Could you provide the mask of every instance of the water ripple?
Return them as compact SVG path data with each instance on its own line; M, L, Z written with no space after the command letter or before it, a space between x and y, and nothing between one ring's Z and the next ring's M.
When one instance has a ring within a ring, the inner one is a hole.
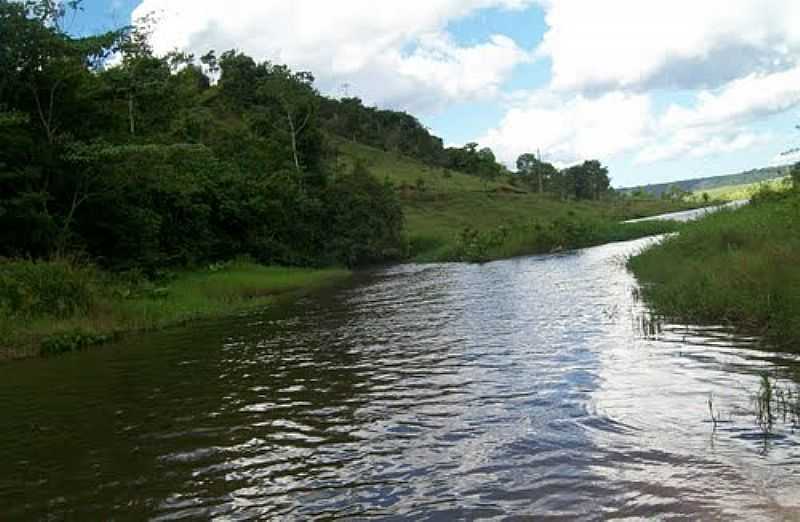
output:
M636 284L620 260L650 240L559 254L476 265L407 265L358 274L353 287L300 301L296 306L133 339L119 346L57 359L0 367L0 399L6 426L0 434L0 518L18 520L130 518L160 520L221 518L227 520L386 519L441 520L487 518L493 519L592 520L621 518L782 520L800 517L800 438L789 423L777 420L768 432L755 422L753 398L765 371L782 387L799 382L798 357L754 349L759 340L732 334L728 328L661 324L635 297ZM718 417L710 421L709 399Z

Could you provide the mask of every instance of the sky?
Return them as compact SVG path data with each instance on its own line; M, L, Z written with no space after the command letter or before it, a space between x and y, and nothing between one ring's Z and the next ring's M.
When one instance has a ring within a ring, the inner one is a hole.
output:
M562 167L594 158L609 166L615 187L725 174L800 160L780 153L800 145L800 38L800 0L168 0L84 0L84 11L69 22L75 33L95 32L131 23L151 12L158 20L152 39L158 53L179 49L199 54L235 48L260 60L285 63L295 69L313 71L320 91L330 96L359 96L366 104L410 112L451 147L474 141L492 148L499 160L512 167L520 153L540 151L542 158Z

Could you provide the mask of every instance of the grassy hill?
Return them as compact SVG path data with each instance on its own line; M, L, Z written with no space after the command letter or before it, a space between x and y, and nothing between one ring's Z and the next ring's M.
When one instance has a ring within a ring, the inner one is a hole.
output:
M623 192L633 193L640 190L656 196L660 196L675 187L684 191L697 193L708 192L712 197L716 196L711 191L731 187L739 187L773 180L789 176L790 166L772 167L752 170L736 174L693 179L666 183L645 185L623 189Z
M765 188L776 191L787 190L790 186L790 177L782 177L766 181L745 184L726 186L703 191L703 193L707 193L712 200L731 201L735 201L749 199L761 190ZM699 200L703 197L701 193L695 193L695 198Z
M345 140L336 140L340 165L347 167L358 161L363 162L371 172L381 179L387 179L400 189L412 254L417 261L452 260L452 249L460 234L468 227L480 233L489 233L501 226L520 230L537 226L547 227L556 222L590 222L607 224L689 208L697 205L656 200L562 201L550 195L535 194L514 186L509 178L487 183L476 177L453 171L429 166L403 155L383 151ZM528 253L532 249L520 246L514 253ZM508 254L508 248L502 252Z

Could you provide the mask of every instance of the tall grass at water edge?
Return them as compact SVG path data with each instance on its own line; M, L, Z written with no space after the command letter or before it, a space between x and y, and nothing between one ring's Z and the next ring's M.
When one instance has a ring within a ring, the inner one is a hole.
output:
M278 296L320 288L349 278L349 271L336 269L320 270L268 267L245 261L240 261L213 265L204 269L166 274L154 279L146 279L137 274L113 275L74 260L34 261L0 261L0 360L74 351L105 342L125 332L153 330L205 317L225 315L244 308L264 306L273 303Z
M728 325L759 334L783 349L800 352L800 194L794 191L783 193L765 192L756 197L751 205L735 210L724 210L687 225L676 235L630 259L629 266L641 283L643 296L656 312L671 318L694 324L712 323Z

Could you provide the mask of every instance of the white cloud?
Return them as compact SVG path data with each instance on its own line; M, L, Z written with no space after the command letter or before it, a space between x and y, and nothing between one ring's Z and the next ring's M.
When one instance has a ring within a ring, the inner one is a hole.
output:
M770 133L759 133L737 127L730 128L722 126L683 128L670 131L657 131L647 138L647 145L640 150L636 157L636 164L646 164L686 157L699 158L748 149L754 146L769 142L772 137Z
M411 110L426 110L446 103L494 95L515 66L531 57L507 37L497 35L482 43L461 47L446 35L446 23L482 8L519 9L531 4L534 0L428 0L424 2L393 0L348 0L330 1L308 0L226 0L145 0L134 12L133 19L152 12L160 19L153 36L154 48L161 53L177 48L202 53L210 49L220 51L235 48L254 57L288 64L294 68L314 71L324 92L336 92L343 83L351 84L350 92L374 103Z
M653 87L712 88L754 72L771 72L785 69L796 62L800 47L800 2L792 0L611 0L601 1L565 0L544 0L548 30L538 53L552 60L554 88L576 90L647 89Z
M572 164L585 159L596 158L604 159L640 145L648 134L651 127L651 103L648 95L613 92L597 98L589 98L579 95L568 98L545 92L532 93L522 105L511 108L498 127L491 130L479 141L491 147L504 162L511 166L520 154L540 150L544 159L560 166Z
M509 164L521 153L541 148L552 160L562 164L593 158L606 161L623 152L631 152L636 164L720 155L748 149L770 142L775 136L769 132L752 130L752 124L800 105L800 63L794 62L800 54L800 24L789 22L800 20L800 2L765 0L720 0L655 2L636 0L614 0L587 2L575 0L544 0L548 29L538 54L551 57L553 74L549 87L532 95L515 93L510 98L512 106L500 124L482 138ZM690 88L681 92L692 99L688 105L671 104L666 110L656 113L651 100L657 91L668 96L674 87Z
M724 124L747 123L757 119L786 111L800 104L800 66L789 70L771 74L761 74L755 73L729 83L716 92L702 91L697 95L698 105L689 109L678 106L671 106L664 117L664 124L669 127L704 126Z
M772 136L768 133L758 133L748 129L748 125L767 117L784 112L800 105L800 67L771 74L752 74L734 81L715 91L701 91L695 95L696 103L693 107L670 106L659 120L652 142L637 155L638 163L649 163L677 158L686 155L698 157L744 150L769 141Z
M745 150L773 141L774 133L752 130L750 125L767 117L784 112L800 105L800 67L788 71L771 74L754 74L732 82L714 91L700 91L694 94L694 103L689 106L671 105L664 112L656 113L649 94L615 91L596 96L569 94L552 90L539 91L524 97L517 92L512 99L513 105L497 127L489 131L479 141L492 147L502 160L511 165L521 153L540 149L549 160L562 165L593 158L606 161L621 153L633 152L636 164L648 164L680 158L700 158Z

